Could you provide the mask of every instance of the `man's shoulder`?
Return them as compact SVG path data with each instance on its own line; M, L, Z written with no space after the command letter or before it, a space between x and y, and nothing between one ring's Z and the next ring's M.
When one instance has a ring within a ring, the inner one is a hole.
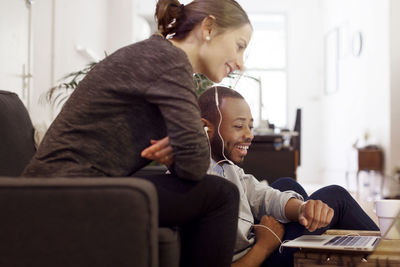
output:
M227 173L227 176L233 176L233 175L238 177L241 178L246 175L246 174L242 168L235 164L228 164L228 163L224 165L225 172Z
M245 171L244 170L244 169L239 166L235 164L229 164L230 167L238 173L242 175L246 175Z

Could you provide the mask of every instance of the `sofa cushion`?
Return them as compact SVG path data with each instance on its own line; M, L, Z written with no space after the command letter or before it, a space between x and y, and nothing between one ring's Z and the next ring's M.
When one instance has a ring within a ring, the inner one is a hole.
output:
M0 90L0 176L19 176L32 157L35 152L34 139L34 130L27 110L22 102L15 93Z
M159 228L158 232L159 256L159 267L179 267L180 251L180 244L179 233L178 229L170 228Z

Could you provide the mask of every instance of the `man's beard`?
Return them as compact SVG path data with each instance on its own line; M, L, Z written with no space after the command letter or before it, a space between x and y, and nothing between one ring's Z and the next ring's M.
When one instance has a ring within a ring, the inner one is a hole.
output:
M212 151L212 156L215 161L218 162L225 159L225 158L222 153L223 145L222 147L223 142L218 134L217 134L212 138L210 139L210 143ZM226 155L229 160L229 158L225 149L225 146L224 149L224 151L225 157Z
M243 163L245 157L241 157L238 159L234 159L232 151L227 150L227 145L224 145L224 154L222 154L222 141L219 135L215 135L210 141L211 146L212 150L212 158L217 162L224 160L229 160L229 161L239 165Z

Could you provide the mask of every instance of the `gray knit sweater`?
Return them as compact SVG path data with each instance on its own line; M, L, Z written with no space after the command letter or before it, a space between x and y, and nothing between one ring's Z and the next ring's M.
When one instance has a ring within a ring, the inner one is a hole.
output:
M185 53L160 36L154 35L148 39L120 49L96 65L80 83L48 130L36 154L24 171L23 176L69 177L74 176L129 176L147 164L148 160L141 158L140 154L143 149L150 145L150 139L160 139L168 135L174 151L175 162L170 171L183 179L200 180L206 172L209 165L209 151L207 139L202 129L198 104L193 81L193 70Z

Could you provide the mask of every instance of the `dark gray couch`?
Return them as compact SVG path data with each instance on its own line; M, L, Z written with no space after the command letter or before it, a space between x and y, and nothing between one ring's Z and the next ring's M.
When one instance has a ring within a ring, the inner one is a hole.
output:
M34 139L34 130L28 113L24 105L15 93L0 90L0 176L19 176L35 152Z
M158 214L157 195L154 185L145 180L131 177L113 178L22 178L18 177L34 153L33 128L27 111L16 94L0 91L0 266L29 266L33 267L54 266L60 267L75 266L136 266L178 266L180 254L178 230L158 227Z

